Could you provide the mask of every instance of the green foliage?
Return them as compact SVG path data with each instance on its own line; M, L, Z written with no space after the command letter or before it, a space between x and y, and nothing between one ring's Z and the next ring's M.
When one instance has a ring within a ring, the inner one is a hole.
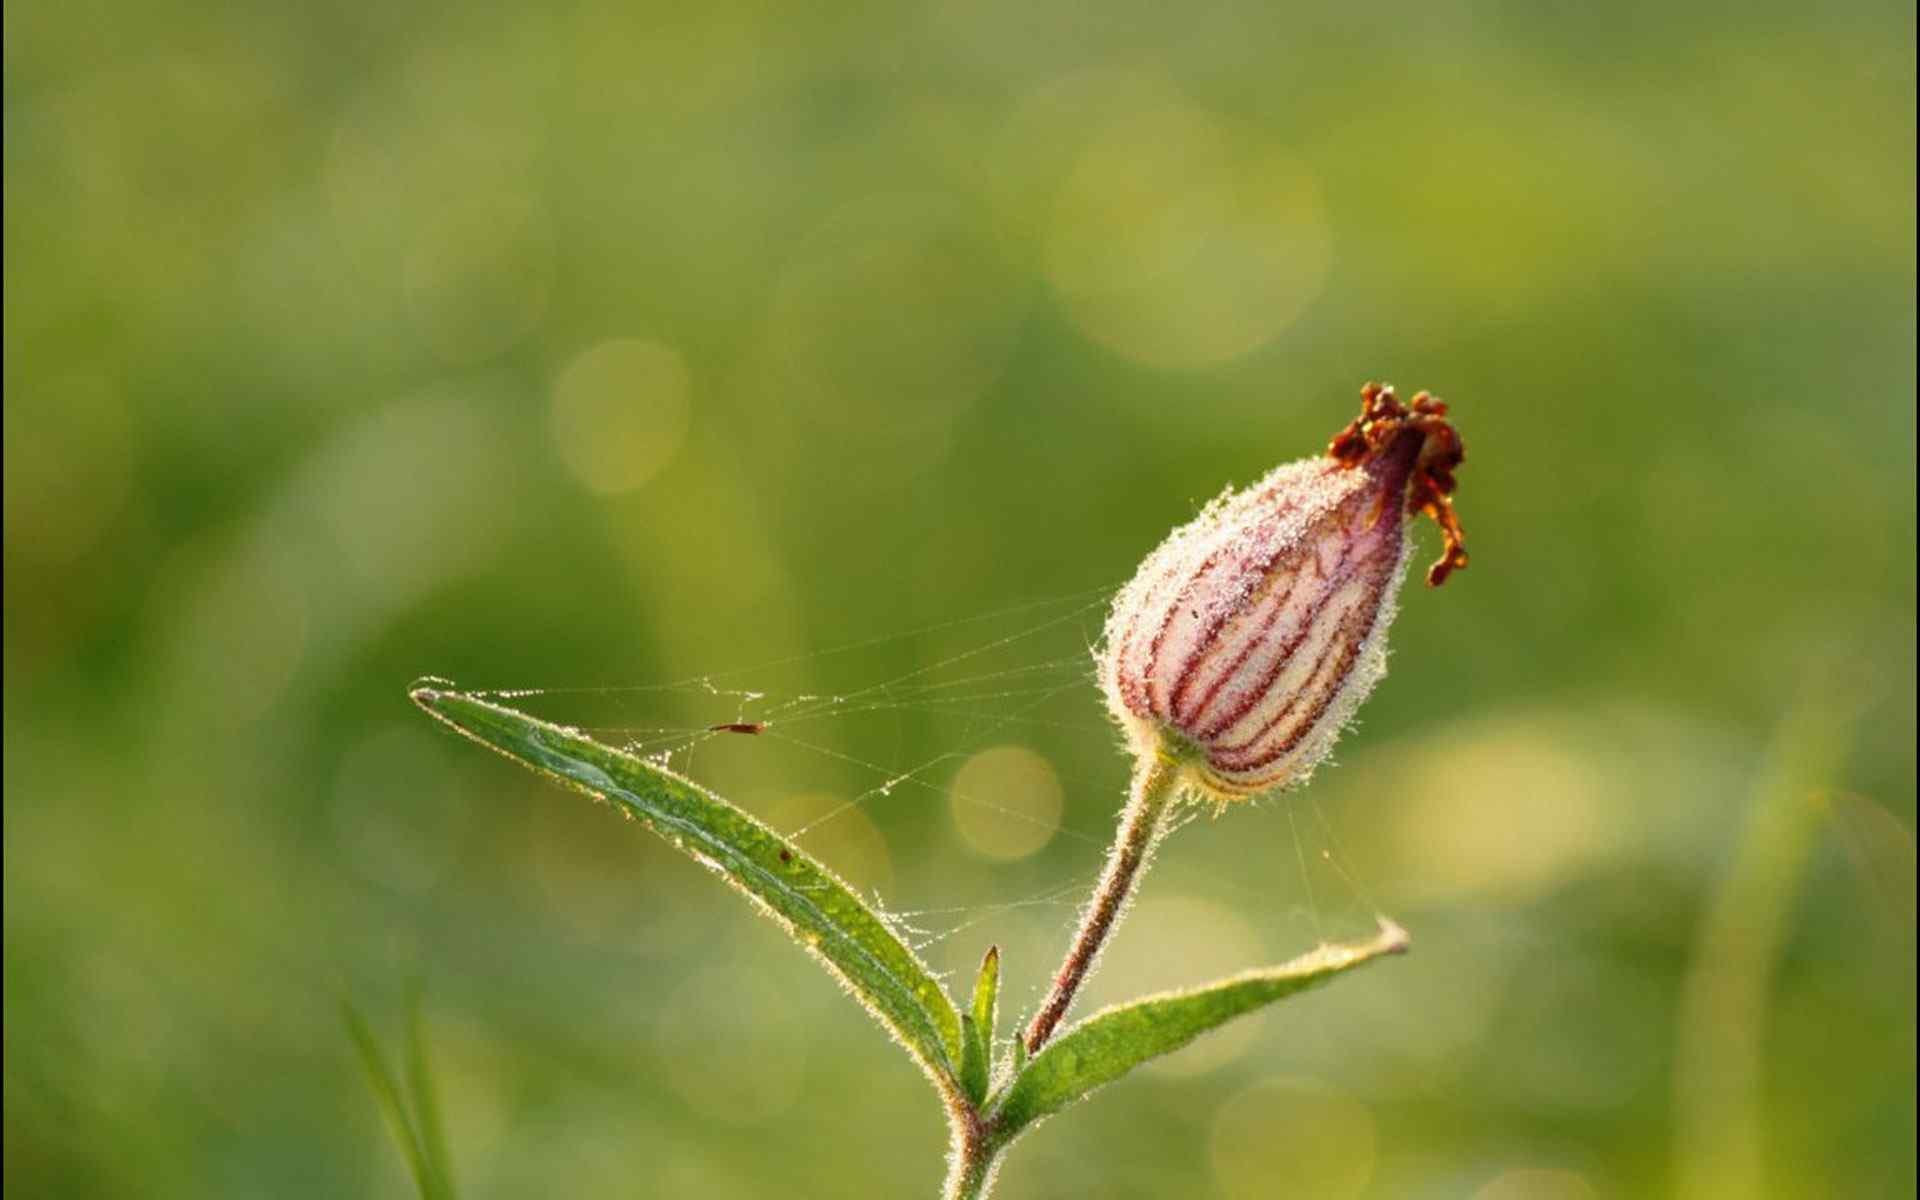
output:
M1323 946L1288 963L1250 971L1200 987L1153 996L1108 1008L1067 1029L1027 1063L991 1116L1010 1137L1150 1060L1172 1052L1232 1019L1321 984L1384 955L1404 952L1408 942L1403 930L1384 920L1377 935L1364 942Z
M1000 963L998 946L990 948L984 957L977 976L970 1010L962 1016L965 1040L960 1081L967 1098L977 1105L985 1100L992 1069L992 1051L997 1015Z
M929 970L882 919L836 875L754 817L663 766L608 747L570 730L478 698L421 686L410 694L424 710L467 736L573 788L624 807L655 832L738 888L827 966L910 1053L941 1089L952 1087L963 1051L960 1019L946 994Z
M342 1000L342 1016L363 1065L372 1092L393 1137L401 1151L422 1200L455 1200L450 1160L446 1149L443 1126L425 1052L417 999L409 1005L404 1054L405 1087L389 1065L363 1015L350 1002Z
M1384 919L1376 936L1358 944L1324 946L1283 966L1252 971L1192 990L1150 997L1102 1011L1066 1031L1030 1060L1017 1049L1003 1099L988 1103L1000 983L999 947L990 948L982 960L966 1012L958 1015L939 983L882 918L831 872L758 820L660 764L611 748L574 731L474 696L421 685L410 694L423 709L464 735L577 790L625 806L654 831L728 880L830 969L921 1065L948 1103L956 1124L956 1170L948 1195L985 1196L999 1155L1028 1127L1152 1059L1176 1050L1213 1028L1407 946L1404 932ZM408 1063L416 1113L412 1116L358 1016L349 1010L349 1025L426 1200L440 1200L427 1181L446 1178L446 1162L417 1034L410 1039Z
M734 670L776 704L894 681L1040 619L928 628L1121 582L1144 550L1208 498L1329 437L1370 373L1453 401L1470 451L1460 502L1477 561L1435 597L1407 596L1394 671L1332 770L1282 807L1183 829L1103 964L1086 1009L1292 957L1315 937L1285 815L1295 812L1325 925L1353 937L1381 907L1414 930L1419 952L1307 998L1324 1055L1267 1037L1229 1069L1136 1073L1009 1166L1026 1196L1257 1194L1212 1151L1243 1087L1307 1074L1373 1121L1375 1157L1365 1185L1296 1178L1291 1194L1677 1196L1695 1172L1677 1160L1738 1116L1771 1200L1915 1195L1916 452L1914 3L1701 5L1166 2L855 4L404 4L102 0L6 6L4 1184L20 1195L195 1200L394 1200L403 1184L336 1010L342 988L364 1007L403 1082L401 1010L373 1002L383 982L428 976L433 1060L450 1132L499 1139L455 1163L463 1196L917 1196L929 1123L919 1080L791 955L739 962L744 905L689 880L665 844L541 785L425 721L400 693L428 669L479 685L649 688L508 702L562 722L691 729L738 716L736 698L655 685ZM836 709L774 738L715 738L676 767L753 812L820 797L860 803L803 843L844 876L952 927L1090 872L1126 779L1084 668L1097 614L921 680L1057 662L1055 699ZM1832 664L1865 709L1788 880L1756 921L1745 845L1764 826L1775 734L1812 673ZM1014 743L1067 783L1054 840L1016 861L975 850L949 794L964 756ZM746 1012L701 1010L699 996L741 973L794 999L763 1024L796 1048L755 1126L720 1119L711 1044ZM1055 960L1071 900L1013 909L919 950L957 999L992 940L1007 970L997 1054ZM1087 1184L1079 1168L1120 1142L1145 1177ZM1199 366L1166 361L1249 331L1267 343ZM1138 935L1190 932L1226 912L1189 957ZM1539 1167L1570 1177L1533 1193L1498 1175ZM853 1149L814 1114L842 1101Z

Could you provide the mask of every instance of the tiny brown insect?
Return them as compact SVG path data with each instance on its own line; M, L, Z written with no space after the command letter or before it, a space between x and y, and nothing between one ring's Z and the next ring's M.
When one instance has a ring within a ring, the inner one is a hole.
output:
M764 731L766 727L765 722L736 722L716 724L708 727L708 732L726 732L751 735L756 735Z
M790 850L783 848L779 851L779 858L782 863L790 863L793 857Z

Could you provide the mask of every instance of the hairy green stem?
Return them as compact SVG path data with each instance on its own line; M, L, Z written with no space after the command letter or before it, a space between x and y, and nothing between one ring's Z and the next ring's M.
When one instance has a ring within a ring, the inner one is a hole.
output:
M970 1105L964 1110L953 1113L954 1143L942 1200L985 1200L994 1184L1005 1147Z
M1157 842L1164 833L1180 772L1178 764L1161 753L1143 755L1134 775L1131 798L1123 814L1101 878L1096 887L1071 946L1057 974L1051 990L1023 1036L1029 1054L1038 1053L1056 1029L1122 917Z

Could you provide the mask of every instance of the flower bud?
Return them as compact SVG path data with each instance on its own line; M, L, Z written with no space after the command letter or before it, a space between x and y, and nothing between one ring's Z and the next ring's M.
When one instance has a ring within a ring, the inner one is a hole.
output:
M1445 549L1426 577L1435 587L1468 561L1449 498L1465 451L1442 403L1423 392L1404 405L1391 388L1368 384L1361 416L1333 439L1325 456L1282 465L1250 488L1221 495L1158 547L1116 598L1099 654L1099 672L1109 707L1141 753L1162 753L1185 761L1200 788L1224 801L1304 781L1385 670L1385 639L1412 546L1405 528L1414 514L1431 515L1442 529Z

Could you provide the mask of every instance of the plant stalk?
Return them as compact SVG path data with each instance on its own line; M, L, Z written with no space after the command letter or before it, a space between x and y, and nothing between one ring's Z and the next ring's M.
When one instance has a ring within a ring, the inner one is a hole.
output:
M965 1112L956 1114L954 1120L954 1144L947 1177L942 1194L944 1200L985 1200L994 1184L1005 1147L994 1138L981 1120L977 1111L968 1106Z
M1104 870L1049 994L1024 1034L1027 1052L1034 1055L1043 1047L1069 1009L1078 990L1094 966L1107 940L1118 926L1155 846L1165 831L1180 772L1178 764L1161 753L1143 755L1133 777L1131 799L1124 810Z

